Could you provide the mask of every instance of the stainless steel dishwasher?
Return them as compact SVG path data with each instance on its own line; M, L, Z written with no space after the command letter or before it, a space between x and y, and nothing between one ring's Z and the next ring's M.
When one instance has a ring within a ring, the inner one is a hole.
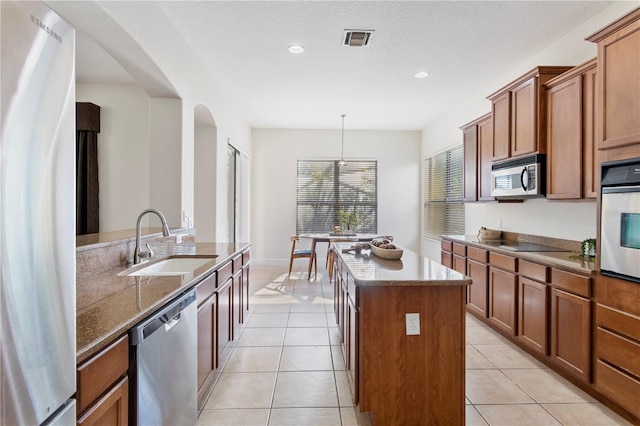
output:
M132 379L131 418L137 420L137 425L159 426L164 425L171 426L194 425L197 420L197 321L196 294L194 289L173 300L141 323L130 330L131 348Z

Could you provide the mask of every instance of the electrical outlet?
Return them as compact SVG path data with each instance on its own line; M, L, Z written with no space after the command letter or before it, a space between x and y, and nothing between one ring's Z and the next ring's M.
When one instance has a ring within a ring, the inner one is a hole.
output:
M420 324L419 313L406 313L406 335L420 335Z
M503 224L502 223L502 219L500 218L498 219L497 220L497 225L496 223L497 229L502 229Z

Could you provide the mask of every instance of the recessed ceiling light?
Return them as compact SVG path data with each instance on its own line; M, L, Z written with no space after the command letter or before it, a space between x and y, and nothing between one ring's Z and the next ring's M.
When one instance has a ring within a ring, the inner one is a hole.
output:
M288 51L293 54L300 54L304 52L305 50L303 46L297 45L292 45L288 47Z
M414 75L415 78L420 79L425 78L429 76L429 73L427 72L421 71L423 72L419 72Z

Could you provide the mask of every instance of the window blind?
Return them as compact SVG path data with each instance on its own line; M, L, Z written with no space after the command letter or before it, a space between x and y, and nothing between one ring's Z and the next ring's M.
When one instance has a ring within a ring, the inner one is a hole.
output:
M424 197L424 216L423 233L425 237L436 239L445 234L465 234L465 213L463 199L463 146L459 145L455 147L424 159Z
M350 213L355 212L359 222L352 230L356 232L371 233L377 233L377 160L350 160L346 166L339 166L337 160L306 160L300 159L297 164L297 197L296 220L296 233L319 233L330 232L334 226L340 224L337 213L340 210Z

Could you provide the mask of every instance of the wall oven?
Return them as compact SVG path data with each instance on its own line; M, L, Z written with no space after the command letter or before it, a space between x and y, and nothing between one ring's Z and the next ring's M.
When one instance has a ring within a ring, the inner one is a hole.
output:
M600 268L601 274L640 283L640 157L636 159L602 163L601 192L601 239Z
M498 198L516 198L543 197L545 193L545 156L541 154L534 155L492 164L491 179L491 196Z

